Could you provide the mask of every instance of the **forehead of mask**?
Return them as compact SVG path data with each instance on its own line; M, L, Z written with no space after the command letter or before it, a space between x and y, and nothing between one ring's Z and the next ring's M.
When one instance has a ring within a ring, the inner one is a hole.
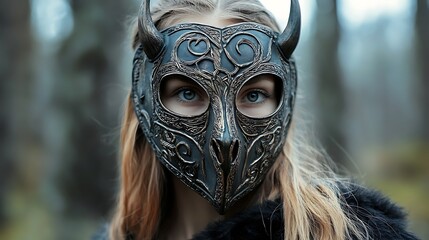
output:
M190 53L193 61L195 55L199 56L204 53L198 51L208 50L212 48L220 49L221 55L225 55L224 49L231 52L237 51L231 58L235 58L237 64L241 64L240 68L247 64L243 64L244 62L248 63L254 60L256 52L261 47L261 54L265 56L271 53L271 46L275 33L272 29L261 24L240 21L236 19L226 19L217 17L213 15L206 16L189 16L181 18L180 21L171 22L171 26L167 26L162 32L166 38L166 48L164 51L163 63L170 62L173 52L177 53L180 60L190 61L185 56ZM274 59L279 59L277 51L273 51ZM220 57L217 55L213 55L214 60ZM246 24L250 25L243 27L235 27L240 25L244 26ZM225 62L221 60L223 68ZM204 26L213 28L211 29L205 28ZM186 34L186 40L182 37ZM229 35L228 40L226 39L226 35ZM206 41L215 41L214 42L204 42Z

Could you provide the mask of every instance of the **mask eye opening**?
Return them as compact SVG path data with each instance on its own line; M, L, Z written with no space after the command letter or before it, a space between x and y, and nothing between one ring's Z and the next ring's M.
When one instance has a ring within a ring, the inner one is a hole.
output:
M175 73L163 76L160 81L158 95L158 99L161 106L168 112L181 117L189 118L202 115L207 112L210 104L210 100L209 95L203 86L195 80L187 76Z
M270 73L263 73L248 78L242 83L237 92L235 101L235 105L238 112L243 115L250 118L259 119L267 118L277 113L283 104L284 92L283 80L277 75Z

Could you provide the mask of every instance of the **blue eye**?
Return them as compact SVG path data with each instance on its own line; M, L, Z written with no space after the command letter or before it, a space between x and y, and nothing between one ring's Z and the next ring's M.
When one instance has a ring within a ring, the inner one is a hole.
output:
M267 96L262 93L258 91L252 91L248 93L247 93L246 97L249 102L254 103L259 103L264 101L267 97Z
M193 90L189 89L183 89L178 92L178 96L180 100L185 101L191 101L196 99L197 98L197 94Z

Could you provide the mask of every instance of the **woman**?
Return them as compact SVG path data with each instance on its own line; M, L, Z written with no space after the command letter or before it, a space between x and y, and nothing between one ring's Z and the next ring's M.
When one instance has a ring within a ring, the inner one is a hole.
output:
M292 118L297 84L295 64L291 56L298 42L300 31L300 12L297 0L292 0L289 22L285 30L281 32L272 17L257 0L160 0L157 8L150 14L148 1L143 2L134 41L135 50L132 90L125 114L121 138L122 155L121 164L121 186L116 213L109 227L109 239L416 239L405 228L404 216L400 209L378 194L340 179L330 170L321 153L315 149L308 147L294 123L296 119Z

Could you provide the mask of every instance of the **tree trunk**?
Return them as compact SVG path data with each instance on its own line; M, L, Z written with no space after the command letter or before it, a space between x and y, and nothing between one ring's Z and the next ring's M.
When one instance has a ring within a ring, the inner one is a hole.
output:
M25 114L25 107L23 103L26 97L25 94L30 87L29 63L28 58L30 54L32 42L29 29L29 6L28 1L2 1L0 4L0 51L2 55L0 59L0 142L0 229L2 224L6 219L4 205L5 197L9 190L10 185L16 169L17 148L26 138L24 137L27 127L21 122L22 118Z
M341 149L345 144L345 139L343 130L341 127L343 122L344 108L344 91L341 78L338 54L338 48L340 36L340 28L337 13L337 0L317 0L317 9L315 15L315 33L313 37L314 68L315 84L316 101L315 110L316 108L315 116L322 144L334 161L340 164L344 164L345 156Z
M58 177L59 186L66 201L66 211L71 213L76 210L95 216L106 216L112 210L117 183L116 178L119 131L119 123L125 90L129 86L124 86L122 79L129 76L120 76L120 70L122 65L123 43L126 38L125 28L123 23L127 14L125 10L131 4L126 1L117 1L113 0L100 2L78 0L72 2L75 20L75 29L72 35L64 44L58 55L61 81L56 82L54 98L59 112L69 123L64 125L67 142L58 157L63 161Z
M417 51L420 74L419 73L420 79L418 96L420 104L422 113L421 131L422 135L421 137L424 142L429 142L429 25L429 4L427 0L417 0L416 23L416 30L417 42L416 47Z

